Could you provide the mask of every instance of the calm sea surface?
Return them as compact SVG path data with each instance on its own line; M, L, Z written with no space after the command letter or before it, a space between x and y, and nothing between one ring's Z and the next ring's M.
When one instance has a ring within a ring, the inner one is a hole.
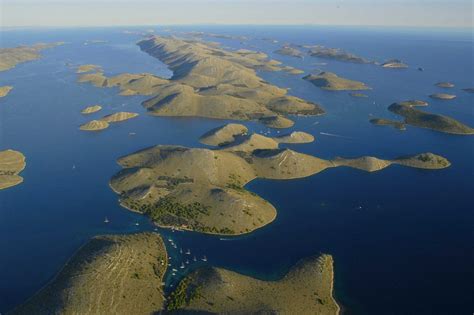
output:
M296 118L294 129L309 132L317 137L313 144L291 145L292 149L326 158L368 155L389 158L429 151L447 157L453 167L435 172L394 166L372 174L348 168L332 169L305 179L283 181L255 180L247 187L278 207L278 217L273 223L247 236L232 238L162 230L162 234L199 257L206 254L209 264L227 268L263 279L278 279L301 258L320 253L329 253L335 258L335 296L347 314L471 314L473 310L474 280L474 183L474 137L449 135L408 126L406 132L371 125L368 120L373 117L398 118L385 109L393 102L409 99L421 99L430 101L429 111L448 115L474 127L474 95L460 89L474 86L473 33L461 30L383 29L303 27L202 27L173 27L177 31L196 31L249 36L247 41L210 38L231 49L244 48L264 51L274 58L308 72L325 70L370 84L369 98L353 98L346 92L331 92L320 90L296 75L262 72L260 76L276 85L291 88L290 93L321 104L328 113L323 117ZM10 95L0 100L0 150L11 148L23 152L27 159L23 184L0 192L0 312L11 310L48 282L75 251L95 234L126 233L154 229L146 218L121 208L108 185L109 178L121 168L115 162L118 157L155 144L199 146L198 135L226 122L217 120L150 117L140 104L146 97L119 97L117 89L102 89L76 82L75 66L89 63L101 65L108 75L149 72L168 78L172 73L162 63L139 50L135 43L140 37L121 33L126 29L100 29L14 30L0 32L0 47L7 47L42 42L65 41L65 45L44 51L43 58L0 73L0 85L14 85ZM360 65L308 57L300 59L272 54L285 42L297 44L317 44L342 48L364 57L381 61L397 57L411 65L407 70L390 70L371 65ZM105 107L99 116L121 110L138 112L141 116L98 133L80 132L78 126L89 119L80 114L81 108L98 103ZM433 86L438 81L451 81L457 86L450 91L459 96L453 101L430 100L427 95L444 90ZM173 264L181 264L180 252L170 247ZM245 122L255 132L268 130L259 124ZM107 43L83 45L86 40L107 40ZM174 285L178 279L167 276L168 286ZM157 33L167 34L164 28L154 27ZM111 222L107 225L102 222L107 215ZM276 44L261 38L277 39Z

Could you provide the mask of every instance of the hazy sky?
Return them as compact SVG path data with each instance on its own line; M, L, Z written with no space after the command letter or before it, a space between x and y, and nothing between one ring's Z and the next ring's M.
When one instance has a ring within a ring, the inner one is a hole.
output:
M0 0L0 25L5 26L97 26L120 25L157 25L180 24L298 24L412 26L473 27L473 0L290 0L286 1L280 0L94 0Z

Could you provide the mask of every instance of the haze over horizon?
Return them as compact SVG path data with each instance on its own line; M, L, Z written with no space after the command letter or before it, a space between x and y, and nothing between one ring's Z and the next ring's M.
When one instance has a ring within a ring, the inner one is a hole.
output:
M95 0L35 0L0 0L1 27L46 26L115 26L212 24L255 25L336 25L385 26L442 27L473 27L473 5L471 0L338 0L297 0L293 1L271 0L158 0Z

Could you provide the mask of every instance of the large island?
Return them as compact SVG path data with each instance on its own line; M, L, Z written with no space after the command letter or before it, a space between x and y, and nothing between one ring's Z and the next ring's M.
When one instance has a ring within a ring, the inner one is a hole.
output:
M189 148L178 146L155 146L118 159L118 162L124 169L111 178L110 185L115 192L120 195L120 204L128 209L147 215L159 226L216 234L236 235L249 233L272 222L276 216L276 209L268 202L257 195L245 189L246 184L257 178L274 179L292 179L310 176L331 168L345 166L371 172L381 170L393 164L426 169L438 169L447 167L451 164L442 157L429 153L389 160L384 160L373 157L325 160L288 149L280 149L278 144L286 142L310 142L313 136L302 133L275 138L269 138L259 134L245 135L245 128L228 128L227 132L214 131L214 135L209 133L204 136L204 142L220 145L218 149Z
M107 77L100 71L85 74L79 77L79 82L89 82L98 87L120 87L122 95L152 95L143 104L153 116L187 116L242 120L258 120L262 123L275 128L286 128L294 125L287 115L320 115L324 113L321 106L287 94L287 90L270 84L258 76L256 70L275 71L293 71L274 60L270 60L266 54L248 50L226 50L206 42L180 39L176 38L156 36L138 43L141 49L168 65L173 72L172 78L167 80L148 74L125 74L113 77Z
M303 313L337 315L340 309L333 296L334 277L333 260L330 255L315 256L300 261L279 281L263 281L228 270L209 266L202 266L185 276L173 291L166 293L164 289L164 276L168 268L168 256L164 242L158 233L143 232L138 234L97 236L88 241L67 263L54 279L27 301L12 311L13 315L30 314L132 314L143 315L167 313L248 314L281 312L289 314L299 314Z

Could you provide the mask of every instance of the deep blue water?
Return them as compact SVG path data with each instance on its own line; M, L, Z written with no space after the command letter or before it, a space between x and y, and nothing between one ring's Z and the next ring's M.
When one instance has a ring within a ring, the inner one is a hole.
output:
M412 30L311 27L200 27L173 27L180 32L193 30L250 36L248 41L208 38L230 48L247 48L265 51L274 58L308 72L321 69L366 82L373 88L368 99L351 98L346 92L329 92L318 89L295 75L261 72L263 78L279 86L291 88L290 93L321 104L328 113L322 117L296 118L295 129L312 133L317 139L313 144L293 145L293 149L326 158L371 155L388 158L428 151L445 156L452 162L452 167L438 171L425 171L394 166L372 174L347 168L332 169L308 178L288 181L255 180L247 187L270 201L278 208L278 217L273 223L249 235L235 238L222 238L194 233L160 231L184 249L190 248L196 256L207 255L209 263L265 279L277 279L301 258L322 252L332 254L335 260L335 296L347 314L471 314L474 291L474 216L473 209L474 137L454 136L411 127L406 132L371 125L368 121L372 116L397 118L385 109L393 102L408 99L424 99L430 101L429 111L449 115L474 127L473 96L460 89L474 86L473 36L464 30ZM122 97L113 89L101 89L77 83L74 65L90 63L102 65L107 74L150 72L164 76L171 75L163 64L139 50L135 43L140 37L122 34L123 29L105 29L21 30L0 32L1 47L66 40L66 45L45 51L42 59L20 65L9 71L0 73L0 85L14 85L12 92L0 101L0 149L10 148L22 151L27 158L23 184L0 192L0 312L6 311L23 301L48 282L74 252L92 236L104 233L126 233L153 228L145 218L122 209L108 186L108 179L121 168L114 162L118 157L155 144L201 145L196 140L201 133L226 122L206 119L159 118L147 115L140 104L146 97ZM389 70L370 65L360 65L307 57L302 60L272 54L284 42L300 44L319 44L347 49L364 57L381 61L392 58L402 59L412 67L406 70ZM82 108L97 103L105 106L98 116L120 110L139 112L139 117L94 134L79 131L78 126L89 119L79 114ZM427 95L442 91L433 85L439 81L452 81L457 99L449 102L430 100ZM173 263L182 263L179 252L170 247ZM84 45L84 40L107 39L105 44ZM267 129L250 121L247 126L257 132ZM262 41L263 37L276 38L279 44ZM103 222L105 215L112 221L106 226ZM177 280L168 275L168 286ZM340 135L332 138L319 132Z

